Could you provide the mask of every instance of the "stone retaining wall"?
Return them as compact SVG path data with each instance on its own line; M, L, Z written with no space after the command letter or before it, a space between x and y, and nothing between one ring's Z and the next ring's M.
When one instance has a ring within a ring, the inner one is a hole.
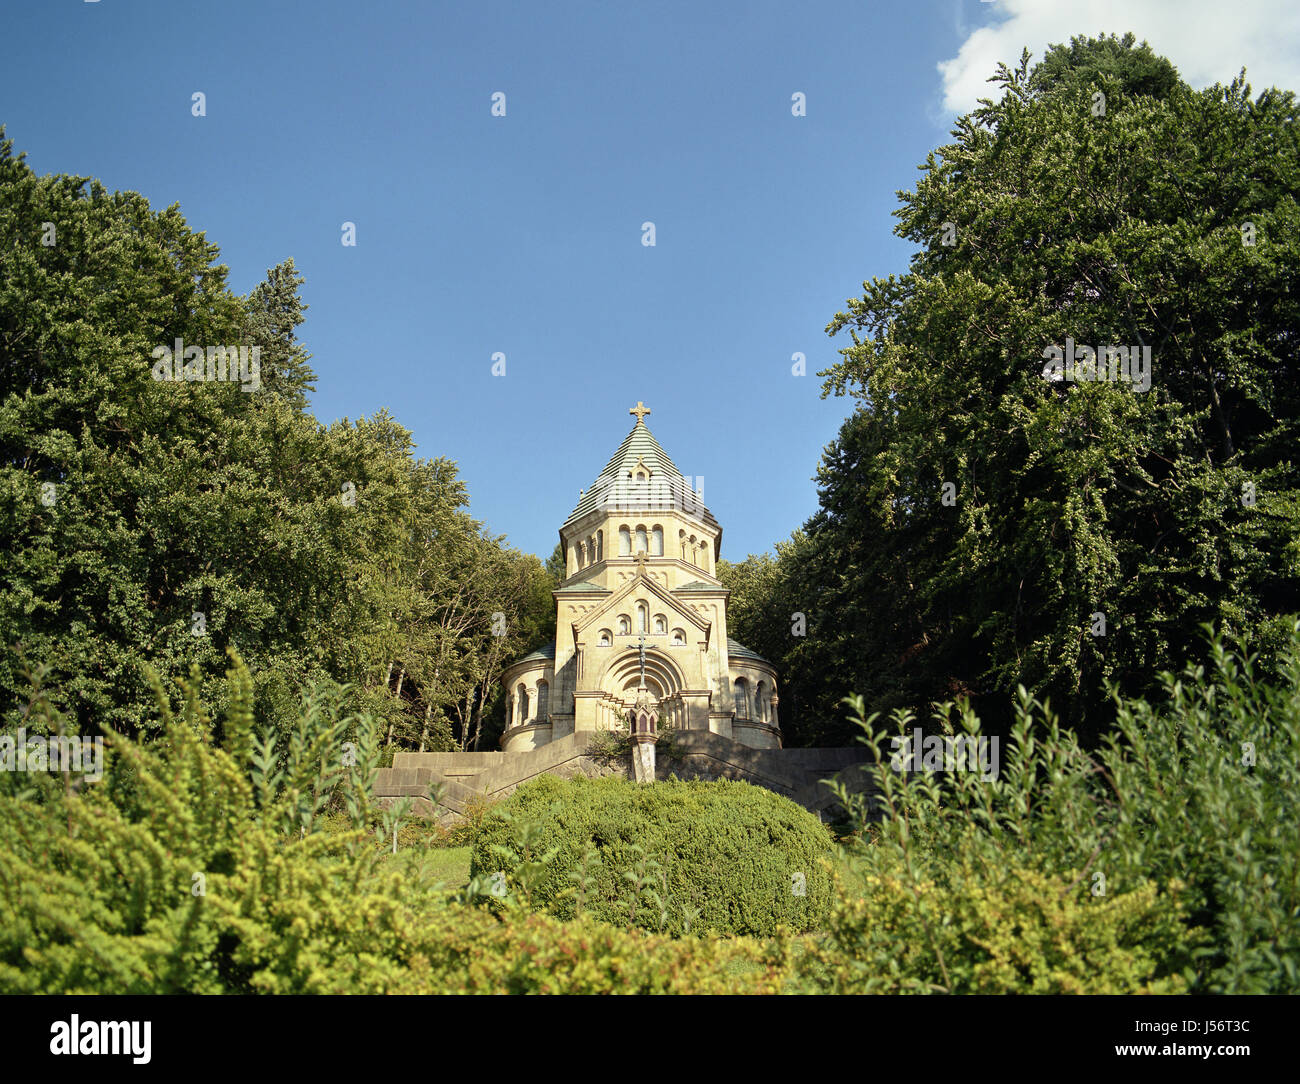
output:
M476 796L492 801L506 796L518 786L544 773L562 777L616 775L631 779L631 755L610 756L591 749L595 734L581 731L561 738L533 751L464 753L397 753L392 768L380 770L375 787L375 798L384 806L405 796L414 798L413 810L417 816L448 822L459 819ZM754 749L726 737L701 730L676 732L669 743L660 744L655 778L739 779L786 796L825 819L834 816L839 804L822 781L836 775L855 792L869 788L862 767L870 757L865 747L818 749ZM427 798L430 786L436 782L443 785L442 799L436 808Z

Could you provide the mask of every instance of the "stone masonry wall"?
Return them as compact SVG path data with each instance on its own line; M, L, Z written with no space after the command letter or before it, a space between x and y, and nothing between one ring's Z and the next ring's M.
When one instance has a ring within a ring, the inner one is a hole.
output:
M375 797L383 806L407 796L414 798L414 814L447 823L458 819L476 797L498 800L529 780L545 773L562 777L616 775L631 779L631 755L609 756L592 750L595 734L579 731L532 751L472 753L397 753L392 768L380 770L375 787ZM723 736L700 730L676 732L670 745L660 745L655 778L666 779L671 773L682 779L738 779L773 790L826 819L835 815L839 803L821 780L837 776L855 792L869 787L862 769L869 755L865 748L799 749L753 749ZM432 783L443 783L442 802L436 807L426 798Z

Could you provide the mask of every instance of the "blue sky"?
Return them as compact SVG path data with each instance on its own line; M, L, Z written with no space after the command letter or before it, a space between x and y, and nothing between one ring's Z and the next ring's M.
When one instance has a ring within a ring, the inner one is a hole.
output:
M389 409L414 435L421 455L457 459L477 517L521 549L547 557L561 523L633 424L627 408L644 399L651 429L685 474L704 477L704 498L724 527L723 557L765 551L816 511L815 466L850 407L847 399L821 399L817 372L837 360L824 327L868 277L906 271L910 247L892 235L895 190L912 186L927 152L947 140L955 109L990 72L988 49L1013 54L1079 33L1129 28L1079 17L1078 26L1024 25L1049 39L1018 41L1017 3L497 3L449 4L409 0L183 3L171 0L5 2L0 121L37 173L77 173L144 194L157 209L177 202L192 228L219 244L232 288L243 294L288 256L306 278L307 321L299 330L319 377L311 408L323 422ZM343 222L356 223L356 247L341 245ZM808 376L791 376L793 353L806 355ZM206 94L206 117L191 115L193 92ZM806 94L806 117L791 115L793 93ZM493 93L506 94L506 116L491 116ZM493 353L506 354L505 377L491 375ZM655 223L655 247L641 244L645 221ZM1231 71L1252 58L1227 56Z

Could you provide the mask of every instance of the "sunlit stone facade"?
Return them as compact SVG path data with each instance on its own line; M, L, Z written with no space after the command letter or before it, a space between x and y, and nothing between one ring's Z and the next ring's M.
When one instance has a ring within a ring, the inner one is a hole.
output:
M645 643L645 683L657 711L659 729L708 730L754 748L781 748L776 673L767 661L727 637L727 592L715 576L722 529L703 503L701 486L684 477L653 436L643 420L648 411L638 402L634 427L559 530L566 559L566 579L556 591L555 639L506 668L507 725L501 744L505 751L531 750L575 732L625 727L641 678L639 644Z

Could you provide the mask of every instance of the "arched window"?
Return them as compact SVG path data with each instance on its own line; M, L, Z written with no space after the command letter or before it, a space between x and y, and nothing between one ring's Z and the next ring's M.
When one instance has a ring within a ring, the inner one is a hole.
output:
M618 633L621 635L629 635L631 632L631 623L628 615L619 615L618 622Z
M601 629L598 635L598 646L603 647L611 646L612 642L612 635L609 629Z
M637 617L637 632L642 633L647 632L648 608L644 602L638 602L636 607Z
M588 537L587 545L588 549L588 564L594 563L596 560L596 540L594 535Z
M644 525L638 525L636 528L636 550L639 554L648 552L647 539L647 532Z
M709 569L708 560L709 556L707 540L702 540L700 544L700 566L706 573Z
M657 634L662 634L666 632L666 618L661 614L654 617L654 632Z
M603 530L598 530L596 536L596 561L603 561Z
M528 708L528 694L526 686L521 683L517 686L516 695L516 701L518 713L518 720L521 725L527 722L529 717Z
M538 721L543 722L547 721L548 709L549 685L544 679L537 685L537 715Z
M764 709L765 701L765 688L764 683L760 681L756 684L756 689L754 711L754 717L760 721L765 721L765 713Z
M686 642L684 631L679 628L674 628L672 635L672 646L685 646Z
M653 546L652 553L656 556L664 556L664 535L662 526L654 525L652 532Z
M620 556L626 556L631 555L631 535L628 527L625 525L619 528L619 552Z
M735 715L737 719L749 719L749 706L747 694L747 685L744 678L737 678L734 685Z

